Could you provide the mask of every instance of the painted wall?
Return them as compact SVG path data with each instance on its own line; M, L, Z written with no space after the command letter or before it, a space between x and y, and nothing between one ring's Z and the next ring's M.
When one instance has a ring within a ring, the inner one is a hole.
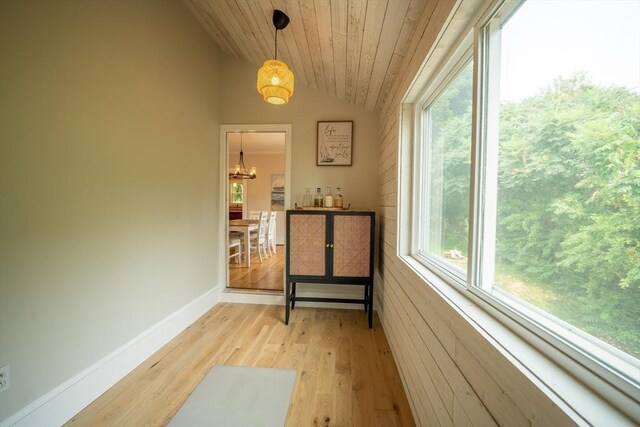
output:
M258 67L236 58L224 57L225 65L222 74L224 84L221 89L223 102L221 113L221 124L248 124L281 123L292 124L292 176L292 205L296 202L302 206L302 198L306 188L322 187L323 192L327 185L331 185L334 192L337 186L342 188L345 204L351 204L351 209L375 209L377 202L377 190L378 146L380 138L379 121L377 115L362 108L339 100L317 90L297 85L293 96L287 105L277 106L266 104L256 90L256 75ZM353 166L316 166L316 122L326 120L354 120Z
M0 177L1 205L0 233L0 365L11 365L11 388L0 395L0 419L4 419L217 285L219 203L218 190L220 105L218 52L210 38L182 2L167 0L148 2L116 1L30 1L10 0L0 2L0 93Z
M245 151L244 156L245 163L248 168L255 166L258 172L256 178L251 180L245 180L247 199L247 216L250 211L271 211L271 174L285 174L285 154L254 154ZM276 232L276 240L277 244L284 244L285 238L285 211L277 211ZM233 169L238 162L238 154L232 154L229 158L229 168Z

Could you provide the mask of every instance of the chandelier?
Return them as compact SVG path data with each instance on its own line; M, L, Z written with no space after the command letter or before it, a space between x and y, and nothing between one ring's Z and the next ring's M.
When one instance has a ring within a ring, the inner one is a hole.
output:
M229 178L234 179L255 179L257 175L256 174L256 166L252 166L248 173L244 163L243 152L243 134L244 133L240 132L241 144L239 160L238 164L236 164L234 171L229 173Z
M276 9L273 13L273 24L276 29L275 34L275 58L264 62L257 75L257 89L265 101L272 104L278 105L287 104L291 95L292 97L294 90L294 76L292 72L284 62L277 60L277 31L285 28L289 23L289 17L283 12Z

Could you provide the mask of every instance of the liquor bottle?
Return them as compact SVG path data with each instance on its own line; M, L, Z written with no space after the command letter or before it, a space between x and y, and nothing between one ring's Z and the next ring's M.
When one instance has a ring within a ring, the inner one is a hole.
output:
M329 208L332 207L333 207L333 197L331 191L331 186L327 185L327 190L324 197L324 206Z
M320 186L319 188L318 186L317 191L314 197L314 207L323 207L323 202L324 200L321 191Z
M334 206L337 208L343 208L343 197L341 193L341 188L339 187L337 187L337 191L334 198Z
M303 207L309 207L313 205L313 199L311 194L310 193L310 188L306 188L306 191L303 197Z

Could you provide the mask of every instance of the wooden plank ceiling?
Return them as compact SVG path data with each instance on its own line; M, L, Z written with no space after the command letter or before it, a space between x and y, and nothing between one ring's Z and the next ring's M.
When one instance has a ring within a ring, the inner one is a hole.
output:
M290 25L278 33L278 58L284 61L294 72L296 85L300 84L317 89L372 111L379 111L384 104L391 86L396 77L427 0L183 0L225 53L247 60L258 68L266 59L274 59L274 27L272 23L273 9L280 9L290 17Z

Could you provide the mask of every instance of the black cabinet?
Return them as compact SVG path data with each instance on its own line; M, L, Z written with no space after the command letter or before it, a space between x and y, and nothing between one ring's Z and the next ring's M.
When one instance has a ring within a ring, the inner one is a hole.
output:
M286 284L285 293L286 301L285 324L288 324L290 309L295 309L295 301L305 301L343 303L361 303L368 314L369 327L372 328L373 318L372 308L373 296L373 261L375 213L367 211L288 210L286 214ZM307 283L363 285L363 299L304 297L296 296L296 286L298 282Z

